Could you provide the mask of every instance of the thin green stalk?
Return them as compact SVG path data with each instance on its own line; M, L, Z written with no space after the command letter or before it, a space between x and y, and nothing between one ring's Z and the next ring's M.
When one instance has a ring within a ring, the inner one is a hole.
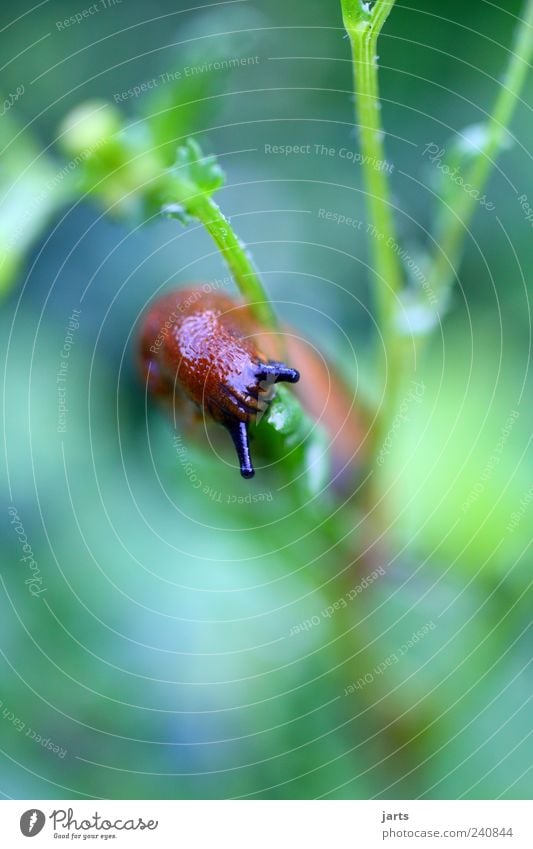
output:
M240 291L250 305L252 311L258 320L265 326L273 329L277 327L277 319L268 296L259 277L252 259L245 245L237 236L218 205L210 198L203 195L198 195L190 201L190 211L205 227L222 253Z
M378 321L384 347L386 379L383 418L387 420L394 405L402 373L403 345L395 326L395 316L397 312L397 298L403 286L403 275L397 252L398 245L392 212L387 174L383 167L385 159L378 84L377 43L380 32L396 0L378 0L371 9L359 0L341 0L344 23L351 43L353 66L356 120L359 125L360 144L363 156L363 174L368 210L372 262L377 282L377 301Z
M533 0L527 0L522 18L517 28L510 58L494 108L486 126L486 142L476 155L465 177L465 182L474 187L479 195L483 192L498 155L504 145L506 134L527 75L533 55ZM430 269L432 286L436 292L443 293L453 283L455 272L460 261L469 225L476 209L478 199L463 191L457 199L453 210L446 210L442 230L438 235L438 244Z
M378 279L378 299L384 327L390 326L395 309L395 298L402 285L401 268L394 248L397 243L391 207L387 174L381 166L385 161L382 126L381 122L376 51L379 33L395 1L382 2L378 1L367 18L354 26L346 25L352 48L356 111L363 157L363 171L370 221L375 230L372 246L373 263ZM343 0L343 7L353 6L354 0Z
M180 217L185 214L201 222L209 233L222 254L239 289L257 320L270 329L276 329L278 325L277 318L267 293L263 286L251 257L243 242L237 236L228 220L209 194L179 175L179 169L175 169L171 179L170 192L173 202L165 208L171 215L175 208Z

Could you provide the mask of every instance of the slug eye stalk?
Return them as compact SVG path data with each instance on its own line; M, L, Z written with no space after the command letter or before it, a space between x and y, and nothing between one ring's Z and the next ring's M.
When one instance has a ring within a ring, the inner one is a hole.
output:
M300 378L299 372L295 369L289 367L282 363L275 362L265 364L261 364L256 374L258 381L270 381L276 383L280 382L297 383Z
M246 422L241 421L230 423L227 427L236 449L240 465L240 472L243 478L249 479L253 477L255 473L252 463L250 454L248 430L248 426Z

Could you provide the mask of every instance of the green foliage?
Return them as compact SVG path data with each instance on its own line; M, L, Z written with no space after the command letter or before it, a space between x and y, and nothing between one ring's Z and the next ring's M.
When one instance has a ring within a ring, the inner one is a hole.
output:
M23 267L29 251L61 208L76 193L70 165L55 161L48 153L43 152L32 136L11 114L7 112L0 121L0 297L9 293Z
M71 112L61 125L59 135L61 147L77 164L77 187L80 194L88 194L114 216L119 217L131 223L137 223L156 213L159 208L163 183L164 164L158 151L154 146L148 126L141 123L126 124L119 110L105 101L90 101L84 103Z
M47 582L46 605L28 596L18 542L7 520L0 529L3 560L0 605L2 707L69 750L64 761L50 755L4 719L0 721L4 792L15 798L215 798L251 795L257 798L530 798L529 754L531 673L528 629L531 616L531 476L527 461L531 429L527 415L529 328L521 270L527 276L530 228L511 197L515 218L506 214L504 193L496 189L498 208L512 238L512 255L487 227L483 249L497 288L498 314L482 319L489 300L468 297L481 276L478 264L466 265L462 277L469 315L452 314L416 366L427 389L391 433L377 488L365 491L363 467L355 480L356 493L342 510L334 493L320 491L328 475L327 439L283 384L252 436L260 470L252 482L239 479L227 434L213 426L210 442L187 440L186 465L174 453L172 424L145 406L127 346L141 307L182 266L187 276L198 253L193 228L157 260L169 224L127 236L104 222L75 253L59 279L50 282L72 243L57 245L50 264L39 262L15 314L6 303L0 323L6 354L3 489L15 501ZM214 200L216 174L201 172L206 160L193 142L214 120L230 75L223 72L168 84L120 109L99 103L62 127L63 158L47 153L5 114L0 133L11 127L2 158L2 239L9 243L1 280L11 287L31 249L64 204L88 194L93 202L128 224L144 220L173 200L208 229L243 289L256 272ZM307 215L303 252L293 244L265 270L295 268L307 275L303 298L321 313L337 313L366 366L368 327L339 305L315 267L316 244L325 242L320 223ZM56 376L66 313L97 269L99 286L90 286L70 362L67 433L57 434ZM301 113L291 92L291 119L320 113L325 64L331 89L346 90L345 61L305 63L306 99ZM322 158L305 188L309 208L343 208L345 188L328 203L326 181L347 185L337 159ZM204 40L194 56L180 52L177 67L242 51L243 35ZM364 275L354 276L353 265L325 251L328 280L339 281L367 306ZM398 649L429 621L437 627L364 688L344 697L344 687L399 654ZM258 114L278 120L283 102L277 91L269 102L278 62L263 62ZM281 212L244 225L250 242L289 240ZM423 325L428 294L414 278L400 293L411 309L404 337ZM393 136L423 138L426 125L414 110L409 117L385 110ZM451 164L467 174L479 160L475 133L467 132L469 146L446 144ZM413 18L399 9L397 36L385 45L402 70L413 72L409 57L400 62ZM301 209L303 182L290 180L267 198ZM434 97L433 80L442 78L442 41L427 52L428 96ZM339 149L345 143L347 100L343 94L330 131ZM270 56L296 46L301 32L274 30ZM507 174L518 187L528 164L516 145ZM227 111L224 141L239 148L243 131ZM368 365L362 377L377 408L382 384ZM453 210L464 194L446 180L438 190ZM499 72L492 45L502 34L486 20L491 74ZM378 562L386 567L375 582L346 602ZM406 247L434 290L431 261ZM298 1L295 8L308 21L330 10ZM352 4L363 21L386 4ZM286 137L299 144L301 121L283 123ZM519 403L520 414L501 446L501 430ZM246 29L260 24L238 18L245 4L233 4L230 13ZM452 91L465 85L462 65L447 83ZM438 119L451 126L454 111L439 104ZM364 252L355 229L351 251L358 259ZM531 136L528 111L516 135ZM285 162L275 162L271 173L283 179ZM350 381L362 388L347 355ZM418 17L431 45L432 25ZM486 88L480 79L476 102L482 103ZM171 169L178 147L183 167ZM365 215L357 190L357 217ZM51 296L41 315L43 291ZM293 636L294 625L312 622Z
M106 103L90 102L79 107L70 114L62 125L61 136L64 150L79 161L78 183L80 192L87 192L106 209L132 223L161 211L186 225L193 219L202 222L220 249L244 297L266 327L273 328L275 319L268 298L246 249L211 197L224 185L224 174L215 156L205 155L196 139L188 138L178 147L174 167L166 169L151 139L149 124L145 121L126 127L118 110ZM305 494L318 491L325 483L327 447L319 428L314 428L293 394L282 386L278 388L271 419L268 415L258 435L259 449L264 439L268 445L267 453L277 447L277 458L289 456L288 465L280 464L286 476L295 474L301 478L300 490ZM272 439L265 433L270 430L277 438Z
M183 225L187 225L195 218L197 209L195 202L199 195L208 200L225 183L225 175L215 156L211 155L204 156L200 146L194 138L189 138L177 149L175 164L169 171L170 179L165 192L169 195L178 194L184 201L176 203L172 201L164 205L162 210L164 214L177 218Z
M304 499L318 495L326 488L330 473L329 458L329 440L322 427L307 416L292 392L285 386L279 384L276 388L276 395L262 419L257 429L257 433L260 450L274 460L279 458L284 470L284 476L290 479L294 476L299 490Z
M133 109L148 125L155 145L160 152L166 167L174 165L176 148L188 137L204 134L205 128L211 126L222 111L239 69L239 61L264 48L266 17L256 10L243 3L231 6L231 26L228 27L228 9L224 6L208 6L203 9L201 15L189 21L181 19L179 30L179 48L170 68L156 78L158 83L148 94L133 101ZM246 38L242 37L240 30L246 31Z
M175 165L172 171L177 173L178 177L188 182L204 195L210 197L225 183L225 177L223 171L214 155L204 156L200 146L193 138L189 138L178 148Z
M342 9L344 22L346 29L352 32L363 32L368 29L372 18L371 7L371 3L363 0L341 0Z

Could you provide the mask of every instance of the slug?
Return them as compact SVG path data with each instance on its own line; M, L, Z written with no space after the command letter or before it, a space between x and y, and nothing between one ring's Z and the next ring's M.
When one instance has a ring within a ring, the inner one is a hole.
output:
M301 376L297 370L270 358L258 346L256 339L266 332L254 319L249 309L223 293L215 292L207 285L177 290L158 299L142 319L140 338L141 372L149 393L182 417L195 409L226 428L235 446L242 476L250 479L254 474L249 443L249 427L267 407L273 392L273 384L282 381L295 384Z

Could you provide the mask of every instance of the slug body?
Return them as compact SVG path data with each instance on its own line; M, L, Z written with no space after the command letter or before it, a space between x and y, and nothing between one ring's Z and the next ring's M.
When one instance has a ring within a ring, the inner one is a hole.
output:
M207 286L178 290L162 297L149 310L142 321L140 345L141 371L149 392L176 412L183 413L187 407L195 409L226 428L236 448L242 476L248 478L254 475L249 446L249 427L267 407L272 395L274 383L282 381L296 383L299 379L298 371L269 358L258 348L257 341L264 331L254 319L248 308L225 294L214 292Z

